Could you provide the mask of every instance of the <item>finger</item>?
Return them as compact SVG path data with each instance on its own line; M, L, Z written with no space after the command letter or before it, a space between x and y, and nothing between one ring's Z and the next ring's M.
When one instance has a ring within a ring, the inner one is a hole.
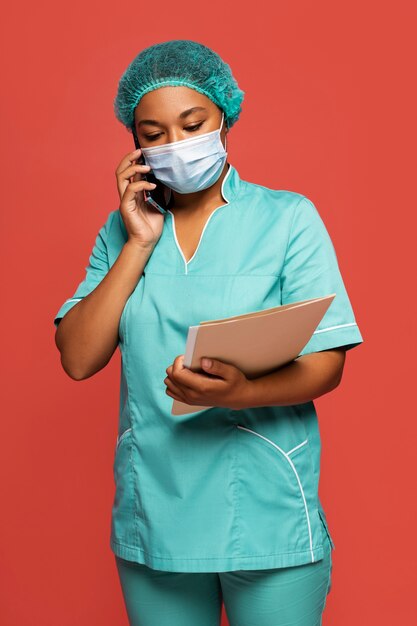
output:
M140 148L138 149L133 151L127 154L120 162L116 169L116 175L119 174L129 166L135 163L138 158L140 158L142 152Z
M168 375L164 380L164 382L166 386L170 391L183 399L185 398L183 389L171 379L170 379Z
M122 203L127 204L134 199L137 193L146 189L153 190L156 186L156 185L147 181L142 179L142 180L134 182L128 184L123 194Z
M120 174L116 176L117 181L117 185L119 192L120 198L122 198L127 185L128 184L133 182L137 182L145 178L150 169L149 167L141 165L135 165L130 167L125 170Z
M167 388L165 392L166 394L167 395L174 399L187 404L186 399L173 392L169 389Z
M135 182L143 178L145 174L149 172L150 169L145 162L138 163L137 160L141 158L141 149L139 148L125 156L120 163L116 170L116 174L117 186L120 199L122 200L126 187L129 182Z
M132 176L139 175L142 179L142 176L147 174L151 170L150 166L143 164L135 164L128 167L117 175L119 181L129 180Z
M172 365L167 370L169 377L181 385L186 388L192 389L196 388L193 386L189 386L186 382L182 376L183 372L188 372L194 374L188 367L184 366L184 355L180 355L175 358Z
M183 365L183 359L177 361L177 358L174 362L173 367L172 376L175 382L179 384L186 389L202 392L207 391L210 389L214 389L213 384L215 385L220 383L224 383L223 379L217 379L206 376L208 375L198 373L191 370Z
M209 374L219 377L226 380L232 379L236 372L236 368L234 365L212 358L202 357L200 364L203 370Z
M182 371L184 369L188 369L183 365L184 355L179 355L181 356L176 357L172 365L169 366L166 370L166 372L170 381L180 387L183 393L184 392L193 390L194 388L188 386L179 380L178 372Z

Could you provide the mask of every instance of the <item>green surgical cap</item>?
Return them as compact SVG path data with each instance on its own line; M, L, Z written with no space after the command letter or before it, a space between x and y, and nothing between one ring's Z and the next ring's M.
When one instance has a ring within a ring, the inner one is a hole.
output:
M131 133L134 126L134 111L140 100L145 94L159 87L170 85L187 86L207 96L224 111L225 120L229 128L238 120L241 110L241 105L245 92L240 89L231 72L230 66L222 60L220 56L208 47L200 43L190 40L171 40L149 46L140 52L129 65L119 81L117 94L114 103L114 110L117 118Z

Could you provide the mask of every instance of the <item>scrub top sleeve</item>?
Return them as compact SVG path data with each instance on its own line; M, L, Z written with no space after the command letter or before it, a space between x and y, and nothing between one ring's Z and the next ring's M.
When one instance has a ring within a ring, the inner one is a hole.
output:
M92 251L90 255L88 264L85 268L85 275L83 279L79 284L75 292L71 297L64 301L54 318L54 325L57 327L62 317L83 298L93 291L105 276L109 270L109 265L108 248L107 243L111 220L113 219L113 211L109 216L106 222L100 229L96 237Z
M335 250L328 232L316 207L307 197L303 196L295 208L290 231L281 277L281 295L283 304L329 295L335 293L336 295L309 341L298 356L310 353L343 346L347 350L359 345L363 340L341 275Z

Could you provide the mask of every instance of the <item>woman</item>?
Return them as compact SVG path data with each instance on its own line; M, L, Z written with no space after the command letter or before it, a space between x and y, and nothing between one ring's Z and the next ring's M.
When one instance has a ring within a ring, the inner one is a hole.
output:
M56 339L65 371L76 380L88 378L105 366L118 346L122 357L119 424L114 464L116 490L112 513L110 546L114 552L130 623L145 626L206 626L220 623L222 599L231 626L319 625L330 586L332 541L318 494L320 459L320 435L313 399L333 390L341 381L346 351L363 342L337 263L333 244L314 204L301 193L272 189L242 180L227 158L226 137L240 115L243 96L228 66L212 49L191 40L172 40L148 47L131 62L120 80L115 105L116 116L134 136L140 148L126 154L115 171L121 206L110 214L98 233L83 281L55 315ZM318 327L297 359L269 374L250 380L236 366L214 359L195 373L184 367L182 358L189 326L206 320L236 315L333 293L337 294ZM143 191L156 188L142 177L152 170L170 203L165 214L146 204ZM172 399L210 408L179 416L171 415Z

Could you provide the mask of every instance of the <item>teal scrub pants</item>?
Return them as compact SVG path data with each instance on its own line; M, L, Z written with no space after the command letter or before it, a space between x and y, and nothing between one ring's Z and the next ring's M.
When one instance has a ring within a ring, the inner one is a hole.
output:
M115 557L130 626L220 626L222 603L223 601L230 626L321 626L323 612L331 585L332 556L330 542L324 530L324 556L322 560L297 566L260 570L242 570L214 573L186 573L155 570L143 565Z

